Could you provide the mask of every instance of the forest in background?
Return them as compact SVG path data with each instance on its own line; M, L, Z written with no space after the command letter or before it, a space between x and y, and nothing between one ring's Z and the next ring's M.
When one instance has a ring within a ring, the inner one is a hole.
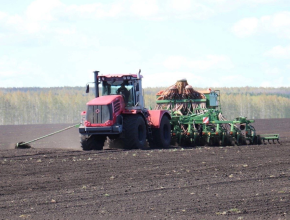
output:
M86 109L86 104L90 99L94 98L93 88L90 93L86 95L84 87L52 87L50 88L0 88L0 125L35 124L66 123L78 123L80 120L80 113ZM220 97L222 112L229 120L239 116L245 116L251 119L280 118L290 118L290 87L273 88L253 87L225 87L221 88L212 88L212 90L220 90L221 97ZM155 96L158 91L166 89L161 87L155 88L144 88L145 104L149 109L150 105L154 110L155 102ZM197 90L205 90L205 88L194 88Z

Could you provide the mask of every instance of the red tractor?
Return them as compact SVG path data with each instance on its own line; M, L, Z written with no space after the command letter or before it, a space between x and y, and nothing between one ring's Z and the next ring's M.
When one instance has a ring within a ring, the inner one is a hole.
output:
M137 74L118 74L99 76L99 71L94 71L95 87L95 98L87 103L87 111L82 112L81 116L81 125L79 131L83 150L102 150L106 140L108 140L109 144L118 145L126 149L131 149L135 148L144 149L148 148L147 141L148 141L150 148L165 148L170 145L171 137L171 128L170 121L171 117L168 111L162 110L149 110L144 107L144 100L143 95L141 69ZM99 96L99 86L101 84L102 96ZM87 85L87 94L89 91L89 85Z

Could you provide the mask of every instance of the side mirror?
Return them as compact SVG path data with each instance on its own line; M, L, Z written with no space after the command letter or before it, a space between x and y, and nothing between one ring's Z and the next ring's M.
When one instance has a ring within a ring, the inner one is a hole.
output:
M87 84L86 87L86 93L89 93L89 84Z

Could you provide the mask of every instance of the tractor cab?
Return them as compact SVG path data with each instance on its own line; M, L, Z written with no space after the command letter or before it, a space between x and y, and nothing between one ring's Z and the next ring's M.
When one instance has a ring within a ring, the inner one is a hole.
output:
M142 77L140 74L141 70L136 74L123 74L103 75L99 75L99 71L94 71L95 77L95 96L97 99L100 95L99 86L100 84L101 95L104 96L117 95L121 95L124 101L126 108L130 110L133 109L140 109L140 110L144 109L144 102L142 86ZM87 84L87 88L86 92L89 93L89 84Z
M125 103L126 107L132 107L136 106L137 103L138 105L138 99L137 92L139 95L139 86L137 78L132 75L123 75L120 77L113 76L113 77L109 75L105 76L99 76L99 80L101 84L101 86L102 96L109 95L122 95L123 98Z

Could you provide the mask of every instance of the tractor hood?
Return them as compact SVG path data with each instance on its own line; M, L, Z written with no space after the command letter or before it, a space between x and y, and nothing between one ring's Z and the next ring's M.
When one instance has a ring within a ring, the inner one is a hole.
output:
M113 102L113 101L120 100L120 101L123 100L122 96L120 95L108 95L106 96L101 96L93 99L88 102L87 105L107 105Z

